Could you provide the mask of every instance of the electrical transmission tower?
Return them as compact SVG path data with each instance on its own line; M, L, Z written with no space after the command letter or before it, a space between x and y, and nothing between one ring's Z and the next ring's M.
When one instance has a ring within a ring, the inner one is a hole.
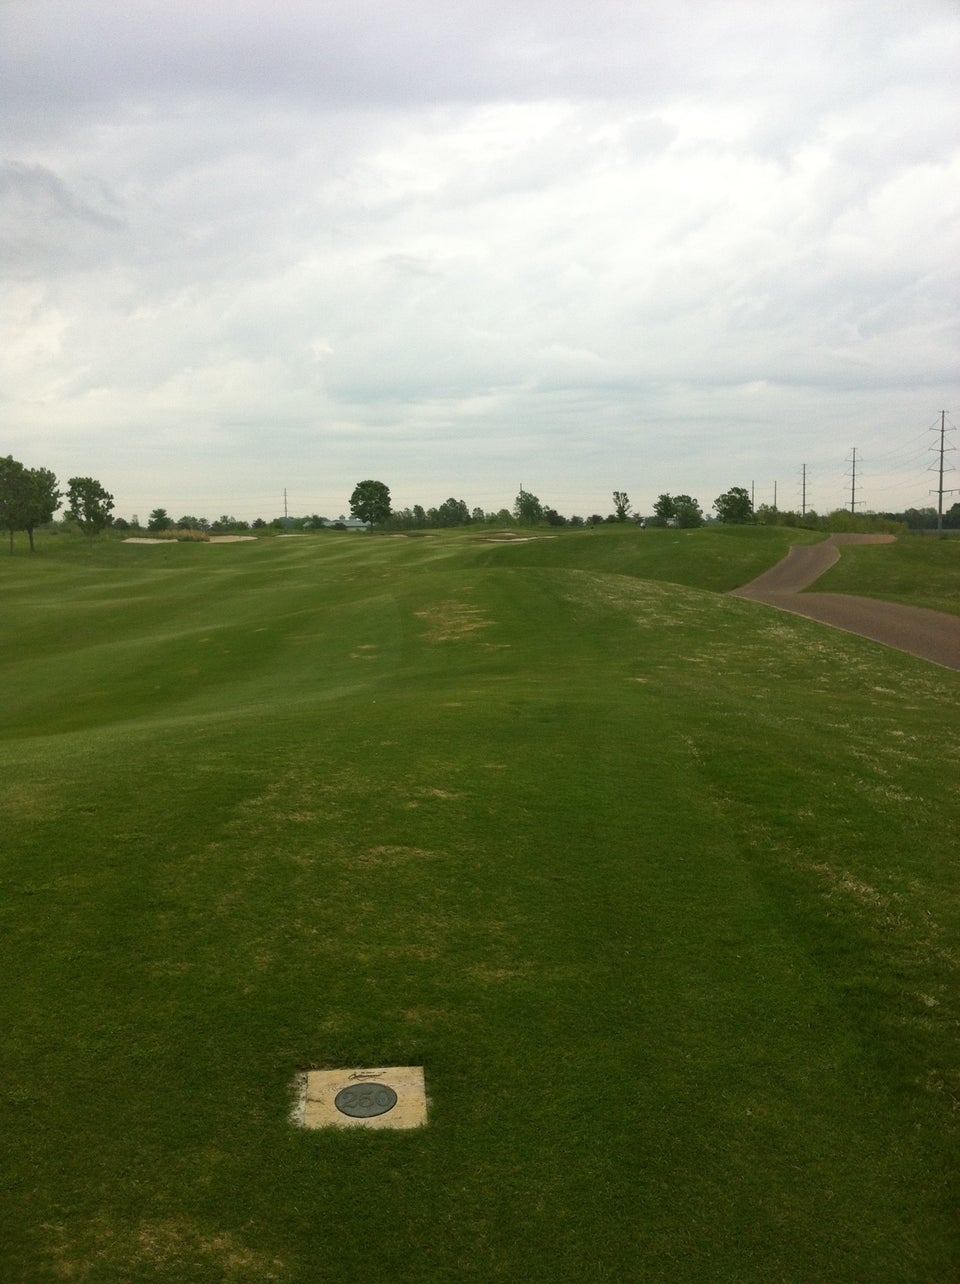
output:
M943 497L945 493L956 493L960 488L944 488L944 460L945 450L954 450L954 447L945 448L945 436L947 431L952 432L956 430L952 427L948 430L945 426L946 411L941 411L941 415L939 451L939 485L936 491L930 491L938 495L938 505L937 528L938 532L942 531L943 507ZM930 448L936 450L936 445ZM936 466L929 470L934 471ZM951 467L948 471L954 471Z
M857 447L852 447L852 459L847 461L852 464L851 472L848 474L851 478L851 489L850 510L853 515L855 513L857 505L864 502L856 499L857 473Z

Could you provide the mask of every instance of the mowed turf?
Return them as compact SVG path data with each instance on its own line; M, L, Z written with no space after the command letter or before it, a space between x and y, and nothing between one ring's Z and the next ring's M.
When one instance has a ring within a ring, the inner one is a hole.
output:
M843 592L889 600L960 615L960 536L902 535L894 544L845 546L841 560L815 585L816 591Z
M960 1268L957 833L960 675L845 634L716 593L734 571L747 580L785 551L765 533L599 531L506 547L466 536L407 539L331 536L224 546L46 545L2 563L2 1018L3 1184L0 1277L13 1280L952 1280ZM301 1132L289 1123L294 1073L307 1067L424 1065L430 1102L429 1126L415 1133Z

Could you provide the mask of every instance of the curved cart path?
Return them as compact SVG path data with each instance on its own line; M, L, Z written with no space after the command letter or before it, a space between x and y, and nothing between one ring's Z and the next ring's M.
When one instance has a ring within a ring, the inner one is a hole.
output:
M785 559L753 581L733 591L731 595L747 599L810 618L840 629L862 636L960 672L960 617L937 611L858 596L823 593L801 593L838 561L842 544L893 542L891 535L834 535L821 544L793 547Z

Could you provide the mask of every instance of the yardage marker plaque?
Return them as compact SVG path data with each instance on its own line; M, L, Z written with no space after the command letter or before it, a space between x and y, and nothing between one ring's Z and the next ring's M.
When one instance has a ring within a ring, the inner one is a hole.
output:
M406 1130L423 1126L428 1119L423 1067L354 1067L335 1070L310 1070L299 1076L295 1122L306 1129L359 1127Z

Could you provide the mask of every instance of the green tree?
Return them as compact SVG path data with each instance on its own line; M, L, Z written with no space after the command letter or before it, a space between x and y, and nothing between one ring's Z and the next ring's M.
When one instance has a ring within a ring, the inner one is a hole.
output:
M91 539L109 525L114 504L113 496L106 491L98 480L87 477L69 478L67 496L69 505L68 514Z
M14 534L16 530L24 529L30 510L31 485L27 469L11 456L0 458L0 521L9 534L10 554L14 552Z
M666 493L662 493L658 498L654 505L654 512L660 524L665 526L672 519L676 519L676 504L672 496Z
M249 529L249 523L243 519L239 519L232 515L222 514L216 521L211 524L209 528L212 532L221 534L225 533L245 531ZM291 523L294 519L290 519Z
M50 521L60 502L60 493L56 476L47 468L27 468L10 456L0 459L0 521L9 532L11 554L14 546L14 534L17 529L27 530L31 552L35 551L34 536L35 527Z
M713 505L720 522L730 524L741 524L753 522L755 518L752 501L747 490L742 487L733 487L729 490L716 498Z
M679 527L686 529L700 527L704 522L704 514L698 501L687 494L681 494L673 498L676 520Z
M627 493L623 491L615 490L612 495L615 508L617 521L622 522L626 521L631 509L631 502Z
M470 518L470 512L464 500L458 500L451 497L442 503L436 511L437 515L436 520L438 526L447 527L469 524Z
M157 508L151 512L148 521L147 529L152 532L165 531L173 528L174 523L164 508Z
M389 488L383 483L375 480L363 480L356 485L350 499L350 510L354 518L375 525L385 521L389 518L391 511Z
M514 508L514 514L518 521L530 524L535 524L543 518L543 505L537 496L521 489L515 501Z
M42 467L27 470L31 486L31 496L27 521L25 522L31 553L34 549L34 530L37 525L42 525L50 521L60 505L61 494L56 477L52 471Z

